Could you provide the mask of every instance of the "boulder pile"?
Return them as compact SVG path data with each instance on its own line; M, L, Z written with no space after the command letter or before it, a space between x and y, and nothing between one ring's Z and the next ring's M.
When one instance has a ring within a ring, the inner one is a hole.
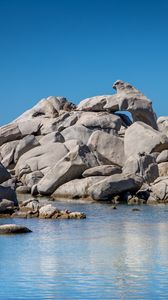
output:
M151 101L138 90L128 83L118 80L113 86L117 93L110 95L97 96L85 99L77 106L62 97L50 97L43 99L32 108L24 113L10 124L0 127L0 195L1 199L13 200L17 204L15 193L30 193L34 196L41 195L47 195L53 198L70 198L75 199L84 198L99 201L109 200L113 202L120 201L126 201L130 203L155 203L168 201L168 117L161 117L157 120L156 114L153 110ZM39 209L39 216L44 215Z

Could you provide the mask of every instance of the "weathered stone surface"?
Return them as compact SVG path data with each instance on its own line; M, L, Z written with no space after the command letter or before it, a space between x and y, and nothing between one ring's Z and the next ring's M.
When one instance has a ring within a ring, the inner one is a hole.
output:
M29 120L25 119L19 122L17 122L18 127L22 135L23 136L37 134L37 133L39 130L41 126L41 120L37 119L36 121L36 119L34 120L35 119Z
M53 118L44 118L41 120L41 124L40 133L42 135L46 135L53 132L58 131L59 126L61 125L64 120L70 116L71 115L67 112L62 113L59 117Z
M164 149L168 149L168 138L163 134L158 131L157 131L150 126L142 122L136 122L130 126L126 131L124 141L124 147L126 159L127 158L136 154L145 152L147 154L154 152L160 152L164 150Z
M118 195L122 193L127 191L136 193L135 192L142 186L143 180L143 178L135 175L116 174L116 175L109 176L105 179L91 186L88 190L90 196L95 200L111 200L113 196Z
M159 163L158 165L159 173L159 177L163 177L168 176L168 162L162 162L164 163Z
M116 98L111 95L104 95L100 96L96 96L82 100L79 104L77 108L77 110L84 111L104 111L107 109L105 108L104 108L107 103L110 103L110 109L108 109L112 112L114 112L118 110L118 104L116 100Z
M2 159L1 158L1 162L5 167L9 167L10 164L13 163L14 159L15 150L20 141L21 140L16 140L18 141L11 141L4 144L0 147L0 151Z
M5 125L1 127L0 128L0 146L7 142L13 141L22 138L22 134L19 129L18 125L15 123L12 123Z
M157 163L168 162L168 150L164 150L157 156L156 161Z
M82 142L75 139L71 139L73 140L69 140L64 143L64 144L69 151L73 150L76 146L80 145L84 145L83 144Z
M67 128L60 133L63 135L63 136L65 140L66 141L70 140L75 139L83 143L83 144L87 144L88 140L91 135L93 131L81 125L76 125L72 126L68 128Z
M159 130L167 136L168 136L168 116L162 116L157 119L157 123Z
M17 177L20 178L25 174L31 173L35 171L40 171L41 169L43 174L50 168L54 166L57 161L58 161L68 153L68 151L64 144L60 143L55 143L51 144L48 144L41 146L36 147L27 152L20 157L16 165L15 169Z
M61 133L57 131L56 132L52 132L42 137L39 141L40 144L43 145L49 143L55 143L59 142L60 143L64 143L65 141L65 140Z
M161 177L157 178L153 184L151 186L151 193L147 203L151 204L151 201L162 202L168 202L168 176L164 176L166 177Z
M112 129L112 130L119 131L121 127L122 122L120 117L114 114L110 114L106 112L84 112L79 119L76 124L78 125L82 125L88 128L95 130L101 130L101 129L108 132L109 131Z
M80 112L74 111L76 112L71 112L71 114L62 122L61 123L58 127L58 131L60 132L65 129L76 124L77 121L81 114L81 112Z
M125 158L124 157L124 143L122 139L114 135L111 135L107 133L100 131L95 131L91 136L88 142L88 146L91 150L96 152L99 160L102 164L115 164L121 166L123 166Z
M40 181L37 186L37 188L40 194L51 194L61 185L71 180L79 178L86 169L94 166L98 165L97 159L87 146L83 145L85 146L78 146L73 150L70 152L49 170L46 174Z
M16 188L16 193L19 194L23 194L30 193L31 192L31 188L27 186L23 185L25 186L20 186Z
M21 155L22 155L32 149L40 145L36 138L32 135L28 135L26 136L22 139L20 140L15 149L14 158L15 163L17 162Z
M39 211L39 218L52 218L58 211L58 209L50 204L49 204L47 205L46 205L40 208Z
M24 226L13 224L3 224L5 225L0 225L0 234L11 234L26 233L31 232L31 230Z
M14 202L6 199L1 199L0 202L0 214L5 213L12 213L14 210Z
M129 111L132 115L133 120L134 122L139 121L143 122L147 124L153 128L157 130L158 129L156 120L156 116L152 108L152 102L138 90L128 83L124 82L120 80L118 80L114 83L113 88L118 91L116 96L119 107L119 110L123 111Z
M0 163L0 184L11 178L11 175L10 174L4 166Z
M37 184L43 177L45 175L40 171L34 171L34 172L27 174L21 178L23 183L24 184L31 189L33 185Z
M57 188L55 192L52 195L53 198L66 198L72 199L87 198L89 197L88 188L95 183L96 183L100 181L106 177L103 176L96 176L92 177L89 177L81 179L75 179L68 182L64 184Z
M155 158L151 155L146 155L145 153L141 155L140 155L130 156L126 161L123 168L123 173L128 175L135 174L142 176L145 182L150 183L154 181L159 175L158 166L157 166Z
M85 170L82 175L83 177L98 176L108 176L116 174L122 173L122 171L121 167L114 165L103 165L95 167Z

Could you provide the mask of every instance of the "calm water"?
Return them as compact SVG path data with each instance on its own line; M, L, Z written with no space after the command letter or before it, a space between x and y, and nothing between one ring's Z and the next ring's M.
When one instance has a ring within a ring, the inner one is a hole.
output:
M0 220L1 223L12 223L23 224L30 228L33 232L29 234L5 236L0 236L0 299L41 299L149 299L168 299L168 206L152 207L143 206L139 212L133 212L131 206L118 206L118 210L113 210L109 204L80 204L54 203L59 207L82 211L87 214L87 220L46 220L30 219Z

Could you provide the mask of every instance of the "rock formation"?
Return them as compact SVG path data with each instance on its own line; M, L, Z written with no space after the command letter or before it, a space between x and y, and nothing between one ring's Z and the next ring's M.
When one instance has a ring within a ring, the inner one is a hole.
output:
M112 85L117 94L91 97L83 100L76 106L63 97L49 97L41 100L32 108L24 113L10 124L0 127L0 202L0 210L12 211L17 204L15 191L19 193L29 192L33 195L47 195L53 198L85 198L95 200L106 200L115 201L116 197L121 201L151 203L161 201L165 202L168 197L168 128L167 123L168 117L160 117L158 121L152 107L152 102L138 90L128 83L118 80ZM46 209L42 208L39 212L39 216L45 216ZM47 211L53 212L55 208L47 207ZM122 111L131 113L132 119ZM161 187L162 197L158 192Z

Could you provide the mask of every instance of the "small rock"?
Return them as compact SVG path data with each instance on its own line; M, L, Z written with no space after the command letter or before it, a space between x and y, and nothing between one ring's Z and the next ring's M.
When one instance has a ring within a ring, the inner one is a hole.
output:
M0 225L0 234L9 234L24 233L32 232L31 230L24 226L13 224L6 224L4 225Z

